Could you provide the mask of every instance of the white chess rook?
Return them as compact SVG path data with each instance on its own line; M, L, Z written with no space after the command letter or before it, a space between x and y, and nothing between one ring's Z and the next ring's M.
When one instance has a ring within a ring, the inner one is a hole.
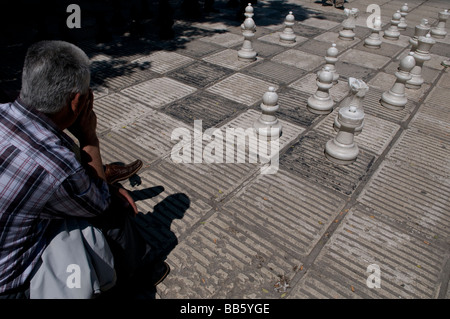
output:
M389 109L395 110L399 110L403 109L406 105L408 100L405 93L405 89L406 81L410 80L411 76L410 72L415 65L414 52L410 52L406 57L401 60L397 72L395 73L396 81L390 90L383 93L380 101L381 105Z
M423 36L419 37L417 49L415 51L413 56L414 56L416 64L410 72L411 74L411 79L406 82L406 88L413 89L420 89L424 81L422 74L422 69L425 62L430 60L431 56L429 52L431 48L436 42L428 33L425 37Z
M241 26L243 31L244 41L242 48L238 52L238 59L242 61L251 62L256 60L257 53L254 51L252 43L255 34L256 28L255 22L252 18L253 14L253 9L250 3L249 3L245 10L245 14L246 18Z
M359 11L357 8L347 9L347 7L344 11L344 12L347 17L342 23L343 31L342 29L339 33L339 39L346 41L351 41L355 39L355 34L354 30L356 26L356 19L358 15Z
M381 28L381 18L376 16L373 26L375 26L371 29L372 31L369 37L367 37L364 41L364 46L370 48L374 49L378 49L381 48L382 41L379 32L380 34Z
M315 114L327 114L331 112L334 106L334 102L330 95L329 91L333 85L333 74L330 70L329 67L325 67L318 75L316 83L318 87L316 91L313 95L308 98L307 103L307 109L311 112Z
M285 27L282 33L280 33L280 42L290 44L292 44L296 42L296 36L293 30L293 26L295 25L295 18L291 10L287 16L286 16L284 24L285 24Z
M400 23L401 15L399 10L396 10L398 11L394 13L390 22L391 22L391 24L389 28L385 31L383 36L385 39L392 40L398 40L400 36L400 32L398 28L398 24Z
M438 14L438 25L434 28L431 29L431 34L434 38L439 39L444 39L447 34L447 32L445 28L446 22L450 15L450 13L448 9L446 9Z
M407 26L406 19L407 13L408 15L409 8L407 3L403 3L405 4L400 8L400 12L401 16L400 21L398 25L398 29L402 31L406 30Z
M366 94L369 89L368 85L362 80L351 77L349 77L348 82L349 90L350 88L349 94L341 103L341 107L352 106L363 110L363 102ZM340 129L341 125L339 121L339 116L337 115L334 122L334 128L337 132ZM364 125L364 121L359 127L355 128L355 135L360 134Z
M341 126L335 138L328 141L325 146L325 157L334 163L342 165L347 165L352 163L356 160L360 150L354 141L355 129L361 126L364 120L364 112L362 108L358 108L355 106L345 106L339 110L338 116Z
M321 71L318 71L317 76L319 76L319 73L323 71L327 66L332 74L333 72L333 84L337 83L339 78L339 74L337 73L335 65L338 60L337 56L339 53L336 47L336 43L333 43L331 47L327 49L326 55L325 58L326 63L322 69Z
M253 126L257 134L260 135L269 137L271 140L280 136L282 131L282 124L278 120L275 114L279 110L278 99L278 95L275 91L275 87L269 87L268 91L263 95L262 102L260 105L262 112L261 116L254 122Z
M418 43L418 38L421 36L425 36L429 33L431 28L428 22L428 19L422 19L420 24L415 26L415 31L414 35L409 41L412 47L411 50L413 52L417 49Z

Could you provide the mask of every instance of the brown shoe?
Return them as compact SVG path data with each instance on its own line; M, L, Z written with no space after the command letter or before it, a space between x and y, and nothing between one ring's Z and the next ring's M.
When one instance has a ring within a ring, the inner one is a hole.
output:
M164 262L156 262L153 266L151 278L151 280L154 286L158 285L167 277L170 272L170 267L167 263L163 261Z
M127 165L111 164L105 164L105 173L108 184L112 184L124 180L132 176L138 172L141 168L143 166L143 162L141 160L137 160Z
M344 6L345 0L336 0L335 3L335 8L343 8Z

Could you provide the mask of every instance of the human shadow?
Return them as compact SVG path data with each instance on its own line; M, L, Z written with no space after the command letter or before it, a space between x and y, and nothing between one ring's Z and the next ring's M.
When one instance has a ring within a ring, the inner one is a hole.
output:
M182 219L186 211L190 206L190 200L188 196L182 193L177 193L168 196L154 206L153 211L145 214L141 212L136 215L132 220L136 226L138 232L150 248L150 253L154 261L164 261L170 253L178 244L178 238L171 229L172 222L177 219ZM146 273L138 273L142 278L138 277L129 282L126 289L113 290L99 298L110 299L154 299L157 291L155 286L146 284L146 277L152 274ZM165 190L163 186L156 186L141 190L128 192L135 201L148 199L156 196Z
M156 205L154 207L153 212L147 212L146 214L140 213L134 219L142 236L148 243L153 251L155 256L160 260L165 260L170 253L178 244L178 239L174 232L171 229L172 222L177 219L182 219L185 213L190 206L190 200L188 196L183 193L177 193L168 196Z

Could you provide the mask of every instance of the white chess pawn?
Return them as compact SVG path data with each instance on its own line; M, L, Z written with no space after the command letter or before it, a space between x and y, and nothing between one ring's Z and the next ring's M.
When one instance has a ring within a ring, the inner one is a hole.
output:
M379 34L381 30L381 19L380 17L376 17L373 26L372 31L369 37L367 37L364 41L364 46L369 47L367 48L377 49L381 48L382 41L380 36Z
M438 17L439 21L437 26L436 27L431 29L431 34L434 38L438 39L442 39L446 37L447 32L445 29L446 22L450 15L450 13L448 9L446 9L438 14Z
M254 51L252 43L255 34L256 28L255 22L252 18L253 14L253 9L250 2L245 10L246 18L241 26L243 31L244 41L242 48L238 52L238 59L242 61L251 62L256 60L257 53Z
M342 107L349 106L354 106L359 109L359 108L363 109L363 102L366 94L369 89L368 85L362 80L351 77L349 77L348 81L348 85L350 90L349 95L342 101L341 105ZM334 128L337 132L340 129L341 125L339 122L339 117L336 115L334 123ZM359 127L355 128L355 135L360 134L364 125L364 121Z
M407 98L405 93L405 89L406 81L410 80L411 76L410 72L415 65L416 64L414 56L414 52L410 52L406 57L401 60L397 72L395 73L396 81L390 90L383 93L380 101L381 105L387 108L394 110L401 110L406 106L407 102Z
M286 16L284 24L285 24L285 27L282 33L280 33L280 41L283 43L291 44L296 42L296 36L293 30L293 26L295 25L295 18L291 10L287 16Z
M407 4L408 3L404 3L404 4L400 9L401 19L400 17L400 22L398 25L398 29L402 31L406 30L407 26L406 19L407 13L408 15L409 8Z
M410 38L409 42L412 46L411 51L414 52L417 48L418 42L418 38L421 36L426 36L427 33L429 33L431 28L428 22L428 19L422 19L420 24L418 25L416 25L415 30L414 36L411 38Z
M275 87L269 87L268 91L264 94L262 98L262 102L260 105L262 112L261 116L254 122L253 126L257 134L265 136L270 137L270 139L278 138L281 134L282 130L282 124L278 120L275 114L279 110L278 99L278 95L275 91Z
M328 141L325 146L325 157L334 163L342 165L347 165L352 163L356 160L360 150L354 141L355 129L361 126L364 120L364 112L363 108L358 108L355 106L347 106L340 109L338 113L338 120L341 126L335 138Z
M331 72L329 67L325 67L318 75L316 83L318 87L316 91L313 95L308 98L307 103L307 107L309 111L315 114L327 114L331 112L334 105L334 102L330 95L329 91L333 85L333 73Z
M358 15L359 11L357 8L347 9L347 8L343 10L347 17L342 23L343 31L342 29L339 33L339 39L346 41L351 41L355 39L355 34L354 30L356 26L356 19Z
M415 57L416 64L410 72L412 78L406 82L406 88L413 89L420 89L424 81L422 74L422 70L424 62L428 61L432 58L429 52L431 48L436 42L428 33L425 37L423 36L419 37L417 49L415 51L413 56Z
M333 74L333 84L337 83L339 78L339 74L337 73L335 65L338 60L337 56L339 53L334 42L332 45L329 49L328 47L325 58L326 63L322 69L321 71L318 71L317 76L319 76L319 73L327 67L329 68L330 72L334 73Z
M389 28L385 31L383 36L385 39L392 40L398 40L400 36L400 33L398 27L399 22L400 24L401 15L399 10L396 10L398 11L394 13L391 20L391 24Z

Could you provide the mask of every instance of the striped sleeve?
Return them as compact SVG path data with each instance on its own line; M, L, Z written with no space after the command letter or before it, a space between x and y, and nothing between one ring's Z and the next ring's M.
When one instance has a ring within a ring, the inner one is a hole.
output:
M76 173L71 175L58 187L45 206L44 210L41 214L41 218L60 218L65 216L84 217L94 217L99 215L107 209L110 203L110 195L107 183L100 179L90 177L82 167Z

